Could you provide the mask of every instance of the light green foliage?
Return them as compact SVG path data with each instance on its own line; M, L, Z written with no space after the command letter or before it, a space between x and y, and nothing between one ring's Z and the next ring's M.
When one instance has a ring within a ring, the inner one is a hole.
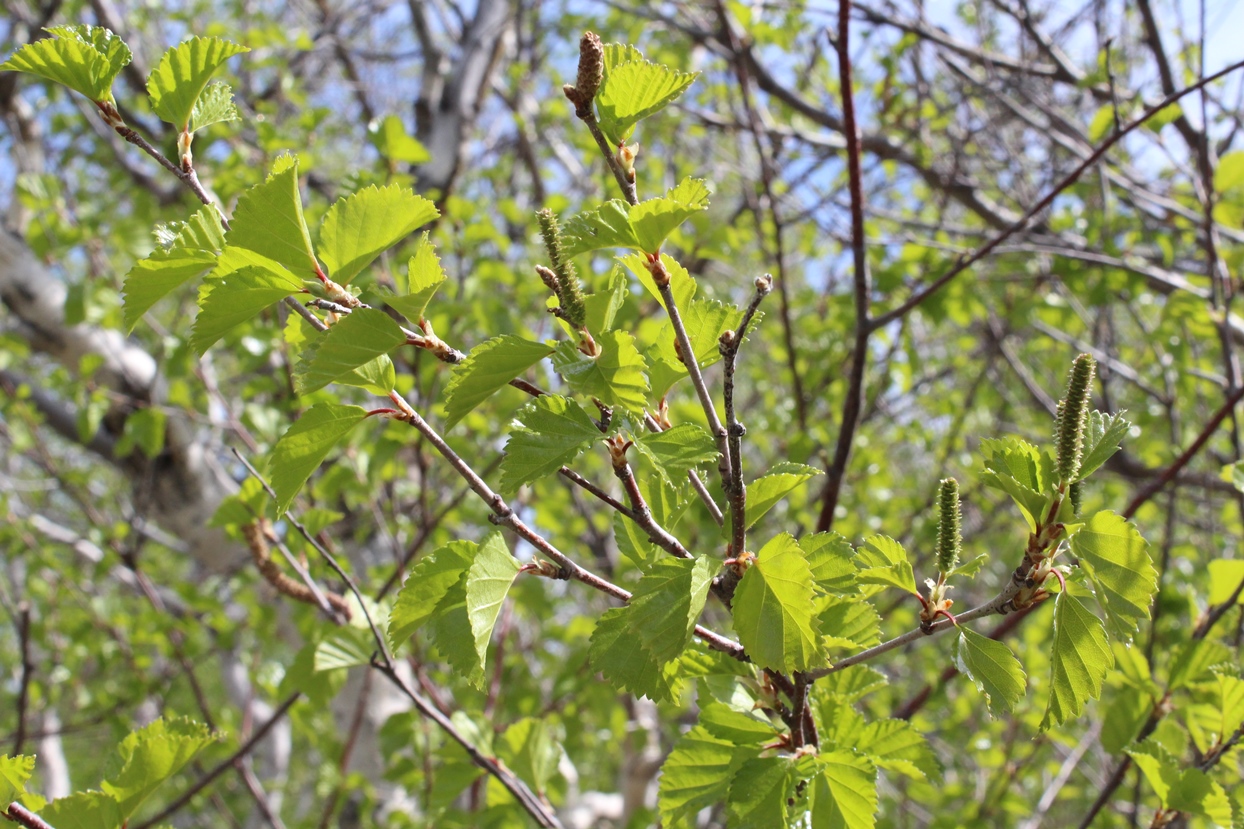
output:
M53 37L36 40L22 47L0 66L0 70L17 71L36 75L75 90L92 101L113 102L111 89L113 81L132 58L130 50L119 37L107 29L93 26L59 26L46 29Z
M353 627L342 627L331 632L314 648L313 672L317 674L369 664L373 655L376 651L376 644L369 631Z
M747 759L755 757L759 751L756 747L736 745L734 741L715 736L703 725L698 725L681 737L663 765L660 779L659 804L662 816L668 821L681 816L690 815L725 798L735 773Z
M530 717L526 717L509 726L497 741L497 756L522 779L528 782L537 793L544 794L557 769L557 764L562 752L556 737L546 721Z
M634 448L650 461L667 484L674 484L690 470L698 466L715 463L718 457L716 445L711 435L702 427L695 424L683 423L661 432L636 435Z
M120 829L124 821L124 816L116 799L100 791L80 791L69 796L51 801L40 813L40 817L59 829Z
M1148 740L1138 748L1127 752L1157 796L1163 807L1187 812L1207 818L1220 826L1234 826L1231 803L1224 788L1199 769L1185 767L1159 744Z
M1055 598L1054 637L1051 655L1051 674L1048 706L1041 723L1041 730L1065 723L1069 719L1079 715L1087 702L1100 696L1104 677L1114 662L1102 623L1078 598L1064 591Z
M854 560L855 550L847 539L837 532L807 534L799 540L799 545L807 558L817 589L823 592L843 594L856 593L856 572L857 566Z
M275 446L269 464L270 483L276 494L278 514L286 512L301 488L339 441L366 417L366 411L360 407L331 404L318 404L305 412L284 434Z
M1189 730L1199 750L1204 754L1220 746L1244 725L1244 679L1221 671L1211 679L1201 684L1195 695L1197 701L1187 708L1186 717Z
M703 181L688 178L669 190L665 196L653 198L632 206L621 200L611 200L596 210L579 214L568 221L562 231L563 253L568 258L596 250L621 247L634 249L649 254L657 253L668 235L692 215L707 209L709 192Z
M692 560L667 558L656 563L639 582L624 612L634 635L640 639L656 661L663 664L679 656L690 641L693 629L705 604L713 573L713 566L707 556Z
M392 114L384 117L372 130L372 138L381 154L391 162L402 162L415 164L424 163L430 159L430 155L425 147L408 133L400 117Z
M345 285L366 268L381 253L399 242L420 226L438 217L439 213L431 201L415 194L407 187L391 185L384 187L370 186L335 202L324 216L319 235L319 251L329 276L339 284Z
M477 665L470 673L477 687L483 678L483 668L487 647L503 603L520 568L520 563L511 555L499 529L493 530L479 545L465 578L466 608L470 629L474 642L473 654L477 659Z
M411 321L417 324L423 316L428 303L445 280L446 276L426 231L417 244L414 253L410 257L405 275L395 275L398 291L397 295L385 297L385 302Z
M200 293L200 310L195 322L190 346L201 355L229 331L254 317L278 301L302 290L302 285L286 272L279 272L256 266L247 266L221 277L211 278L204 285Z
M847 750L842 749L820 754L815 760L818 773L812 784L811 826L815 829L871 829L875 824L874 816L877 809L877 799L874 768L868 760Z
M830 596L824 599L817 617L826 646L854 650L875 646L880 643L880 617L875 607L869 602L859 598Z
M387 632L390 643L395 649L407 641L434 613L436 608L446 594L460 579L472 562L476 546L473 542L455 541L421 558L403 585L390 614Z
M233 93L231 87L223 82L216 81L208 84L197 99L191 113L189 125L190 131L196 133L205 128L219 123L240 120L240 115L233 101Z
M398 325L384 312L372 309L357 309L333 325L310 346L295 374L295 385L299 394L307 394L331 383L381 357L387 358L388 354L406 343L406 336ZM386 394L393 386L392 362L386 362L387 370L382 372L388 388L377 388L377 393Z
M161 119L184 131L188 130L192 114L208 82L224 62L235 55L250 51L247 47L214 37L193 37L166 51L147 80L147 89L151 99L152 108Z
M513 493L521 486L556 472L560 467L572 461L602 437L600 430L584 409L575 401L556 395L544 395L527 404L515 414L517 427L511 431L502 465L502 492Z
M446 422L446 429L451 428L472 410L528 369L552 353L552 349L542 343L532 342L513 335L502 335L475 346L464 361L454 366L451 378L444 391Z
M603 333L597 341L602 353L595 357L589 357L581 353L571 342L560 343L553 354L554 367L576 393L597 398L608 406L620 406L628 411L639 412L647 405L649 382L644 372L646 365L636 346L634 337L627 332L616 330Z
M1005 643L987 638L961 626L956 644L955 659L956 667L972 680L985 696L990 712L996 716L1013 710L1016 704L1024 695L1026 687L1026 674L1012 651Z
M1215 559L1208 563L1208 583L1209 587L1207 601L1212 605L1220 605L1230 600L1236 589L1244 580L1244 560ZM1236 604L1244 604L1244 590L1235 598Z
M697 282L681 264L668 254L662 252L660 259L670 278L669 290L674 299L676 307L685 313L697 291ZM651 273L646 265L647 257L638 251L622 256L618 257L618 261L634 274L651 296L665 308L665 300L655 283Z
M641 120L659 111L679 97L695 81L696 73L683 73L643 60L642 55L633 47L610 44L606 45L603 81L596 98L598 117L602 130L613 144L620 145L628 138L635 125Z
M11 757L7 755L0 755L0 812L7 808L8 804L17 801L27 803L27 798L32 796L26 793L26 785L34 772L36 757L20 755Z
M1107 414L1097 411L1091 411L1088 416L1087 429L1084 440L1084 452L1078 475L1078 480L1084 480L1099 468L1117 452L1120 447L1120 443L1133 424L1123 417L1123 411L1116 414Z
M168 247L159 247L148 257L135 263L125 277L124 288L124 323L127 331L132 331L142 316L160 300L188 281L202 276L215 266L217 256L224 247L224 233L218 212L213 207L203 206L190 219L176 228L176 235Z
M912 566L906 551L900 543L890 537L877 535L866 539L863 545L858 549L855 561L859 569L855 579L861 584L870 584L896 587L909 593L916 594L917 590Z
M757 665L783 671L812 669L823 657L821 639L812 601L814 589L811 572L795 538L783 532L766 544L739 583L733 599L733 626L749 656Z
M657 701L674 699L676 682L674 678L676 663L664 665L656 660L638 637L632 631L625 608L615 608L605 612L600 618L591 637L589 656L592 669L599 672L618 689Z
M1128 643L1138 630L1138 622L1149 618L1149 607L1157 587L1157 575L1147 551L1147 543L1133 524L1111 511L1100 511L1089 518L1084 527L1071 537L1070 545L1093 584L1098 598L1105 612L1111 635Z
M298 180L299 172L297 157L282 156L264 183L254 186L241 195L235 208L226 240L229 245L255 252L284 266L298 279L309 279L319 271L304 215Z
M780 756L767 756L746 760L735 774L727 796L727 819L730 826L740 829L764 829L787 824L788 809L787 805L788 791L793 787L795 767L791 758Z
M747 525L749 529L753 526L774 507L796 489L813 478L824 473L813 467L790 462L782 462L775 465L747 485Z
M982 482L1008 493L1018 506L1027 521L1031 531L1035 531L1048 503L1047 491L1053 483L1052 479L1055 473L1053 460L1048 454L1021 440L1015 439L996 440L986 439L981 441L981 450L987 470L981 474Z

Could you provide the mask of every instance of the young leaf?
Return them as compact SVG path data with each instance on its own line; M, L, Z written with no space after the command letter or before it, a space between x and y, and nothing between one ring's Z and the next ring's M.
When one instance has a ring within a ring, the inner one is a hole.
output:
M224 247L224 234L219 214L213 206L203 206L179 229L170 246L157 248L148 258L136 262L124 279L124 308L123 321L127 331L132 331L142 316L161 299L183 284L208 272L216 263L217 255Z
M1209 587L1207 600L1210 605L1220 605L1228 601L1232 596L1237 588L1244 579L1244 560L1236 559L1215 559L1208 563L1208 577ZM1244 605L1244 591L1236 599L1236 604Z
M13 801L21 801L25 793L25 787L34 770L36 757L20 755L13 757L0 754L0 804L5 810Z
M240 116L233 102L232 88L225 82L215 81L207 85L196 101L191 113L189 127L191 132L195 133L218 123L240 120Z
M299 189L297 159L291 156L282 156L265 182L249 189L239 197L226 239L229 245L252 251L283 265L298 279L311 279L319 270L304 217Z
M729 788L727 803L728 825L733 829L770 829L787 826L787 800L794 783L795 765L789 757L770 756L750 759L744 762L736 772Z
M894 719L884 719L866 723L854 745L857 750L867 755L877 767L897 772L915 779L932 779L940 776L941 768L936 756L923 735L904 720Z
M335 445L366 417L366 410L359 407L328 404L318 404L305 412L285 433L275 446L269 465L271 484L277 496L277 515L286 513L301 488Z
M526 717L510 725L500 737L497 746L497 756L518 776L529 783L537 793L544 794L549 783L556 771L562 752L548 722L531 717Z
M641 252L658 253L667 236L688 218L696 213L708 209L709 190L702 180L686 178L677 186L669 190L665 196L646 200L630 209L628 217Z
M886 536L876 535L866 540L857 552L856 561L859 571L856 575L856 579L859 584L877 584L896 587L912 594L918 594L913 571L906 551L899 542Z
M201 291L199 313L195 321L190 346L201 355L230 330L255 316L279 300L303 290L302 284L287 272L278 272L255 266L247 266L220 278L212 278L205 283Z
M753 526L770 510L796 488L822 472L814 467L790 462L779 462L764 474L747 485L747 497L746 522L749 529ZM729 526L729 520L724 525Z
M877 804L875 767L865 758L844 748L822 753L816 757L816 766L819 772L811 787L811 829L873 829Z
M1006 644L983 636L960 626L955 653L956 667L973 681L984 695L991 714L996 715L1001 712L1010 712L1026 691L1026 675L1019 662Z
M425 147L408 133L400 117L392 114L383 118L379 125L371 128L373 141L382 155L391 162L403 162L411 164L421 164L430 160L431 156Z
M110 795L100 791L89 790L75 793L67 797L57 799L49 803L39 813L40 818L57 829L119 829L123 824L127 816L121 810L117 800Z
M396 274L396 278L399 295L385 297L385 302L412 322L418 324L424 314L427 304L445 280L446 276L426 231L417 244L414 254L409 259L406 275Z
M609 68L604 75L596 100L600 128L615 147L625 142L639 121L659 111L679 97L695 81L696 73L684 73L640 59L633 59Z
M592 670L601 673L616 688L657 701L674 699L676 686L675 673L677 661L664 665L657 661L631 630L624 608L614 608L605 612L600 618L592 635L589 650L589 659Z
M1059 725L1080 714L1088 700L1099 698L1105 676L1114 661L1101 620L1071 594L1062 591L1055 599L1054 640L1051 656L1052 665L1049 702L1040 727L1043 731L1054 725Z
M369 664L377 648L370 631L348 626L335 629L317 644L314 652L313 669L315 673L319 673Z
M880 617L875 607L869 602L860 598L826 596L817 615L826 646L855 650L872 646L880 643Z
M1132 424L1123 417L1123 411L1113 415L1092 410L1089 414L1088 426L1084 441L1083 457L1076 480L1084 480L1100 467L1118 451L1120 443Z
M347 284L381 253L399 242L420 226L438 217L439 212L431 201L398 184L383 187L370 186L337 201L327 211L320 229L319 246L321 256L331 278L342 285Z
M849 594L858 593L856 582L857 566L855 560L855 550L846 538L835 532L827 532L806 535L799 540L799 546L804 552L809 564L817 589L824 592L840 594Z
M787 672L810 670L823 656L820 633L814 614L812 575L804 556L793 536L783 533L766 544L738 584L733 601L733 626L749 656L759 666Z
M592 334L600 335L612 329L617 313L622 307L629 293L627 279L623 270L615 266L610 273L605 290L583 296L586 315L585 325Z
M756 756L760 749L750 746L738 746L733 741L716 737L702 725L697 725L680 738L662 766L659 787L659 807L663 820L668 824L681 817L691 815L724 799L736 771L748 759Z
M504 600L521 566L509 551L500 530L493 530L480 543L465 578L466 610L474 643L474 651L481 666L485 663L487 647ZM479 675L482 680L482 670Z
M1011 495L1025 517L1031 531L1035 531L1038 524L1044 517L1043 512L1047 502L1046 489L1051 483L1045 470L1053 466L1052 459L1042 457L1042 453L1034 446L1018 439L997 440L987 439L981 441L981 451L985 458L986 472L982 473L981 479L985 484L1001 490Z
M579 404L567 398L555 395L543 395L527 404L515 414L515 419L521 426L511 431L501 469L502 473L501 488L504 493L513 493L521 486L553 473L579 455L602 436L596 425Z
M1084 527L1071 538L1070 546L1094 584L1096 594L1103 607L1112 635L1128 643L1138 629L1139 620L1149 618L1149 607L1157 587L1157 573L1146 550L1147 544L1134 525L1111 511L1100 511L1089 518Z
M1137 749L1127 752L1150 784L1164 808L1183 811L1204 817L1220 826L1233 826L1232 804L1222 787L1204 772L1196 768L1182 768L1179 762L1157 743L1148 740Z
M577 393L598 398L608 406L619 406L633 412L640 412L647 404L649 385L644 372L646 364L636 347L634 337L626 332L615 330L603 333L597 341L601 349L600 355L594 358L583 355L569 340L559 344L553 355L554 367Z
M655 659L663 664L679 656L691 640L692 633L706 600L714 569L709 559L703 556L694 560L666 558L658 561L636 585L631 601L624 610L633 635L639 638Z
M647 533L638 527L636 523L620 513L614 513L613 526L615 539L619 552L632 562L643 572L647 572L663 555L659 548L649 541Z
M703 427L688 423L683 423L661 432L650 433L646 432L636 438L634 447L652 463L665 482L673 485L695 467L716 462L718 454L715 442L710 434Z
M641 249L629 220L630 206L624 201L615 199L605 203L598 210L585 212L573 217L565 223L562 230L563 256L568 259L586 252L607 248L622 248Z
M106 28L87 26L61 26L46 29L54 36L34 41L22 47L0 66L0 71L17 71L35 75L65 86L78 92L94 102L113 101L111 90L112 82L131 58L130 50L120 38Z
M227 59L250 50L246 47L214 37L192 37L167 50L147 80L147 87L153 110L161 119L183 131L187 131L193 110L210 78Z
M444 391L446 422L446 430L450 429L468 413L511 381L552 352L551 348L541 343L532 342L513 335L502 335L488 340L472 349L466 360L454 366L451 378Z
M301 396L321 388L377 358L394 350L406 342L406 337L399 326L383 311L365 308L356 310L331 326L315 344L313 356L299 364L295 377L296 389Z
M206 726L186 719L174 720L157 719L149 725L128 735L119 746L120 761L118 770L109 774L100 788L117 802L120 814L124 817L131 815L146 798L166 780L178 772L203 748L215 739Z
M763 746L772 742L778 736L778 732L767 718L749 708L746 712L737 710L721 703L714 702L702 706L698 723L715 737L733 742L738 745Z
M669 255L662 252L661 261L670 277L670 289L678 309L683 310L688 309L697 289L697 284L684 267ZM635 252L618 257L618 261L634 274L651 295L665 308L665 301L646 265L647 257L643 253Z
M395 649L406 642L433 614L446 593L456 584L471 565L477 545L473 542L454 541L430 554L423 556L407 578L399 592L390 615L387 632L390 644Z

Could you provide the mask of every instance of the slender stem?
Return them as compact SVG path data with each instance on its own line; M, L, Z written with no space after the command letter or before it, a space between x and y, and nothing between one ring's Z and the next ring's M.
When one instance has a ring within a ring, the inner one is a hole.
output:
M874 329L882 327L904 316L974 264L984 258L1010 237L1026 227L1030 220L1044 210L1063 192L1072 185L1124 138L1171 104L1213 82L1244 67L1244 61L1239 61L1167 97L1145 111L1142 115L1122 129L1116 131L1079 165L1055 185L1044 197L1031 207L1018 219L969 256L962 257L944 274L893 309L874 318L871 325Z
M638 520L634 511L626 506L590 481L567 467L563 466L558 471L560 475L582 488L624 516L634 521Z
M580 117L596 142L622 192L625 199L631 206L637 204L638 200L635 182L622 167L618 161L611 146L601 130L593 113L589 110L585 115Z
M28 602L22 601L18 607L18 631L21 659L21 675L16 708L17 721L13 752L14 756L21 754L26 738L26 723L30 684L36 668L31 655L31 609Z
M864 225L864 198L860 157L860 135L855 113L850 45L850 0L839 0L837 47L843 115L843 131L847 154L848 187L850 196L851 236L855 314L855 334L851 368L834 455L829 468L817 527L817 531L826 531L832 528L862 406L864 382L868 357L868 339L876 327L870 319L871 278L869 273Z
M632 506L629 517L648 534L649 540L676 557L687 559L693 558L692 554L671 534L656 522L639 488L630 465L623 459L623 463L614 466L615 474L622 483Z
M55 829L35 814L26 809L19 804L15 802L9 805L6 811L2 814L11 821L29 829Z

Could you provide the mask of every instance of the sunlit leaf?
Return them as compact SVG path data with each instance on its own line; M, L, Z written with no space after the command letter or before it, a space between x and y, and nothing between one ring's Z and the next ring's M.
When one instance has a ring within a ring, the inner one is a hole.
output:
M1043 731L1053 725L1059 725L1080 714L1089 700L1100 696L1105 675L1114 662L1102 623L1083 603L1067 592L1058 593L1055 604L1053 647L1050 655L1051 665L1050 696L1045 714L1040 726Z
M269 465L270 482L277 496L277 510L280 515L287 510L304 484L341 439L366 417L366 410L359 407L330 404L318 404L305 412L284 434L274 448Z
M438 217L439 212L431 201L400 185L394 184L383 187L369 186L334 202L327 212L321 225L319 237L320 255L332 279L342 285L346 285L381 253L399 242L420 226Z
M1147 544L1135 526L1114 512L1101 511L1094 514L1070 540L1070 546L1094 584L1096 594L1106 614L1111 633L1124 641L1129 641L1138 630L1139 621L1150 617L1149 607L1157 588L1158 577L1147 550Z
M526 405L515 414L515 421L520 425L511 431L502 463L501 489L505 493L514 493L521 486L551 474L570 462L603 436L597 425L579 404L567 398L555 395L543 395Z
M246 47L215 37L200 37L194 36L167 50L147 79L147 87L153 110L161 119L182 130L188 129L192 113L208 82L221 65L232 56L249 51Z
M810 670L823 658L819 626L814 614L812 576L807 562L793 537L785 533L776 537L764 546L739 583L733 599L733 626L749 656L757 665L785 672Z
M960 627L955 652L956 667L972 680L985 696L991 713L1009 712L1024 695L1026 687L1026 675L1018 660L1005 643L987 638L964 627Z
M552 353L553 349L542 343L528 341L513 335L502 335L475 346L464 361L454 366L451 377L443 393L447 428L451 428L467 414L529 368Z

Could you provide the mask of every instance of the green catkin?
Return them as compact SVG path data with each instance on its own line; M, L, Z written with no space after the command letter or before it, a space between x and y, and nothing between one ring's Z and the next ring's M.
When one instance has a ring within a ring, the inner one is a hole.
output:
M555 214L547 207L537 213L541 233L549 256L551 267L557 278L557 293L562 309L561 316L576 328L583 328L586 323L586 309L582 292L573 264L564 257L559 227Z
M961 517L958 482L955 478L947 478L940 482L938 499L939 513L937 556L939 571L943 574L949 573L958 563L961 550Z
M1061 489L1073 483L1080 469L1089 406L1090 390L1096 366L1094 358L1088 354L1082 354L1074 361L1069 377L1066 395L1060 403L1057 424L1058 468Z
M1070 485L1069 490L1069 495L1072 506L1073 514L1079 516L1081 511L1082 499L1082 493L1083 481L1078 481Z

